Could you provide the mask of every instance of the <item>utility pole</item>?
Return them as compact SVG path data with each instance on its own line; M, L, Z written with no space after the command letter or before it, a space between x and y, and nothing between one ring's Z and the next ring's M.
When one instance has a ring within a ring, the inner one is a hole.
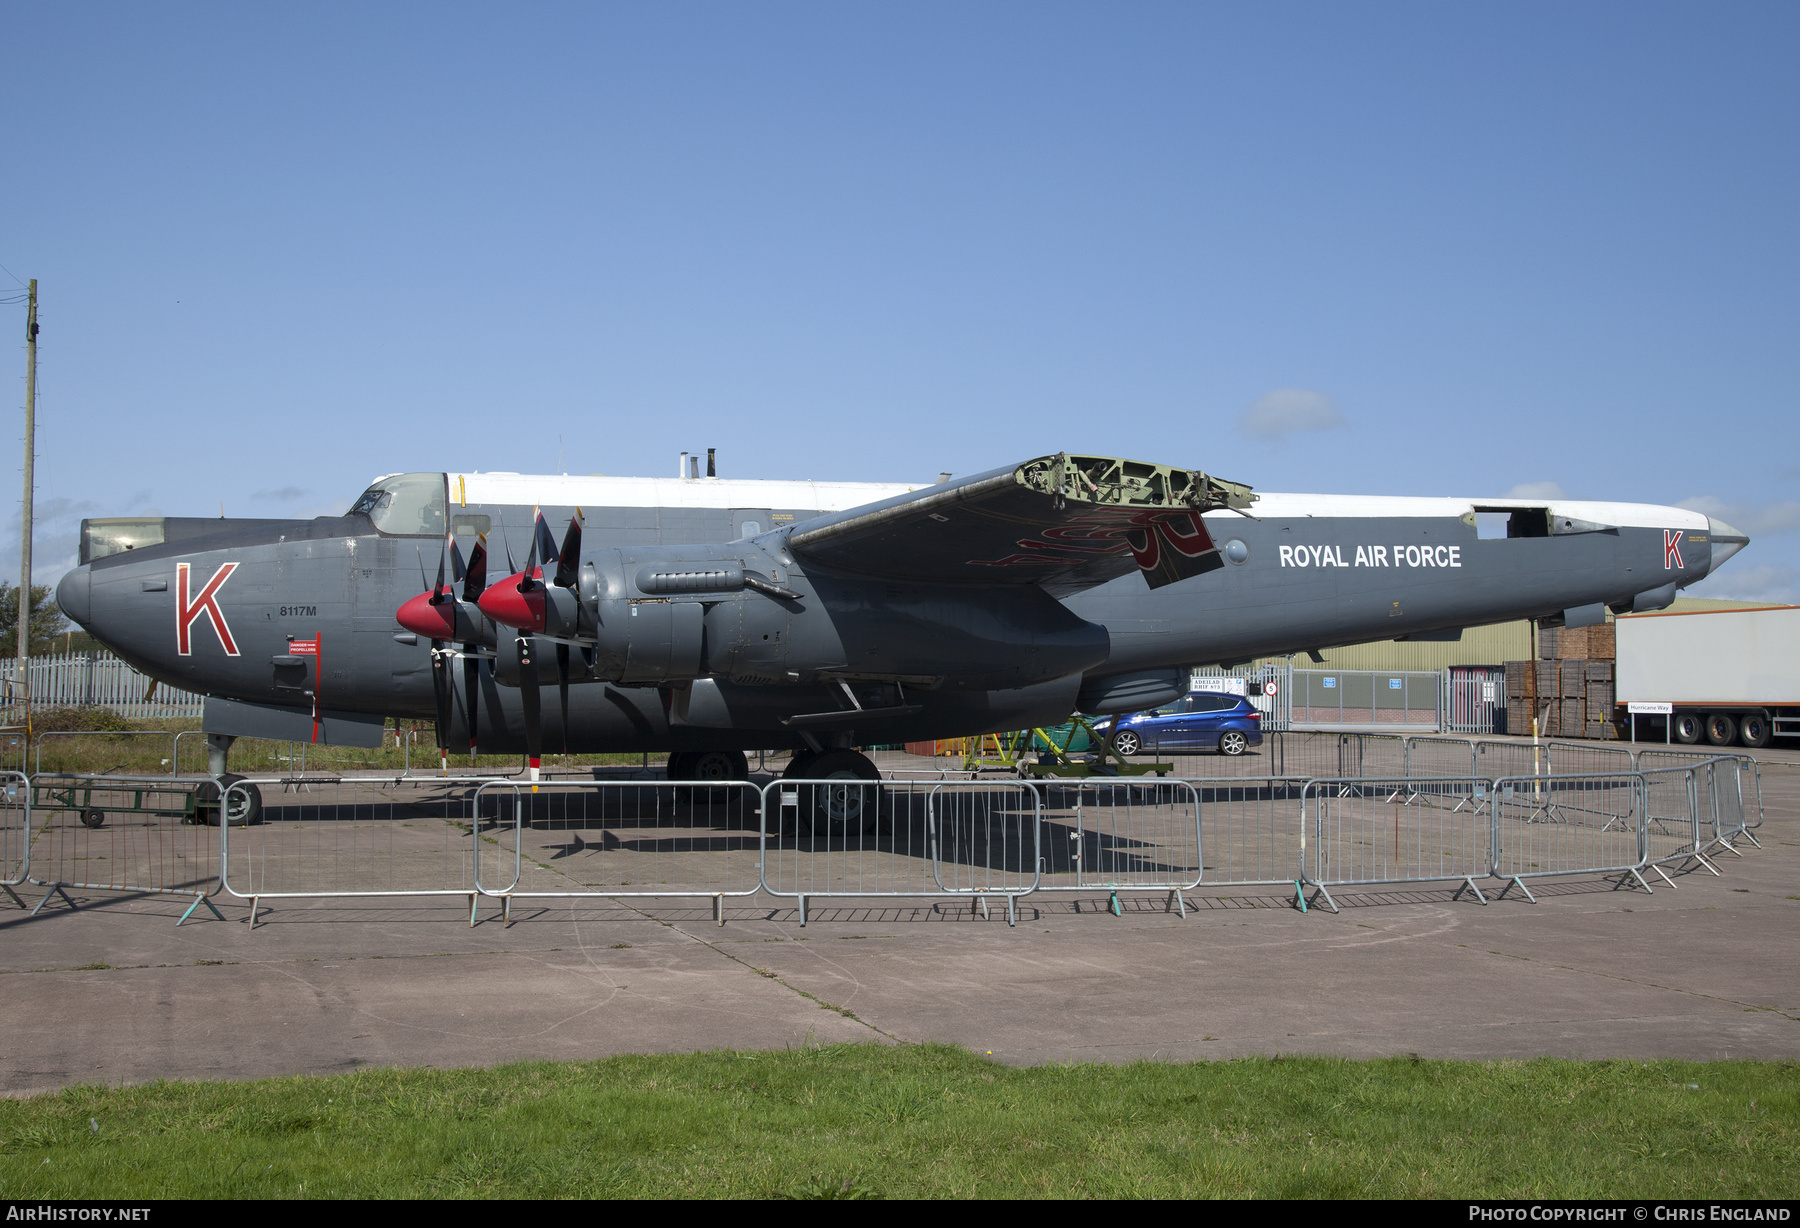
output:
M29 740L31 720L29 662L34 487L36 346L38 331L37 308L37 279L29 281L26 338L27 363L26 382L22 522L21 573L18 608L17 645L19 693L23 707L23 720Z

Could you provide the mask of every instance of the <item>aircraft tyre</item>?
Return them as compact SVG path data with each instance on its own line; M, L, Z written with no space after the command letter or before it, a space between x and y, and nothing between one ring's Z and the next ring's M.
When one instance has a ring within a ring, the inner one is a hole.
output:
M694 753L685 751L673 751L668 754L665 772L665 778L670 781L691 779L687 767Z
M1739 719L1739 736L1744 746L1751 748L1760 748L1768 745L1772 736L1771 724L1767 716L1761 713L1748 713Z
M806 768L820 756L811 750L802 749L793 753L788 764L782 771L782 778L787 779L802 779L807 778Z
M877 830L881 811L879 788L863 782L880 782L880 770L865 756L855 750L836 750L794 762L804 769L798 772L792 764L784 777L846 782L840 785L817 785L802 789L799 811L800 835L845 836L855 833L871 834Z
M1736 720L1728 713L1713 713L1708 715L1705 721L1705 730L1708 742L1715 746L1728 746L1736 740L1738 729Z
M1702 733L1702 723L1699 715L1689 712L1678 712L1671 717L1673 738L1677 742L1685 744L1693 744L1698 742Z
M1248 738L1244 733L1237 731L1227 731L1221 734L1218 748L1220 753L1230 756L1242 755L1248 747Z
M1123 757L1129 757L1138 754L1142 749L1141 737L1134 731L1127 729L1115 733L1112 739L1112 746L1116 753Z
M259 787L251 784L232 792L232 787L245 779L240 775L228 774L220 778L230 800L230 809L225 818L231 826L246 826L259 822L262 803ZM219 825L219 790L210 780L197 786L195 790L195 821L210 826Z
M699 781L723 782L732 781L747 781L749 776L747 758L743 751L729 750L709 750L690 753L684 778Z

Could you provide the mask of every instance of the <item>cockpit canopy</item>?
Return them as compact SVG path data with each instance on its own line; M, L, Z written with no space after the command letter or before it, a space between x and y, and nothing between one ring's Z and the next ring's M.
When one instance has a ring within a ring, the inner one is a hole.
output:
M390 474L377 480L350 507L349 514L366 514L378 530L385 534L442 536L446 530L445 520L447 499L444 473Z

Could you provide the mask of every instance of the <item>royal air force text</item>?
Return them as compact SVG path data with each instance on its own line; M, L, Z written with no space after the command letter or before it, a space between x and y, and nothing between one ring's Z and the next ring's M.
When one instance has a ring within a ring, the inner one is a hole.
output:
M1356 546L1353 560L1346 557L1343 546L1284 545L1279 547L1280 564L1285 567L1390 567L1390 547L1385 545ZM1392 566L1418 568L1426 567L1447 568L1461 568L1461 546L1453 545L1396 545L1391 548Z

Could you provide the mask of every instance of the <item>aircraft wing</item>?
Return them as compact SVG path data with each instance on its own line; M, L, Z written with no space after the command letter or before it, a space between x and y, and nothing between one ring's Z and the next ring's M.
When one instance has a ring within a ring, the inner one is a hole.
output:
M1201 472L1129 460L1060 453L938 485L802 523L792 530L786 544L803 561L858 575L934 584L1037 584L1060 597L1139 570L1152 589L1223 566L1201 514L1215 508L1245 509L1256 499L1248 486L1219 480Z

